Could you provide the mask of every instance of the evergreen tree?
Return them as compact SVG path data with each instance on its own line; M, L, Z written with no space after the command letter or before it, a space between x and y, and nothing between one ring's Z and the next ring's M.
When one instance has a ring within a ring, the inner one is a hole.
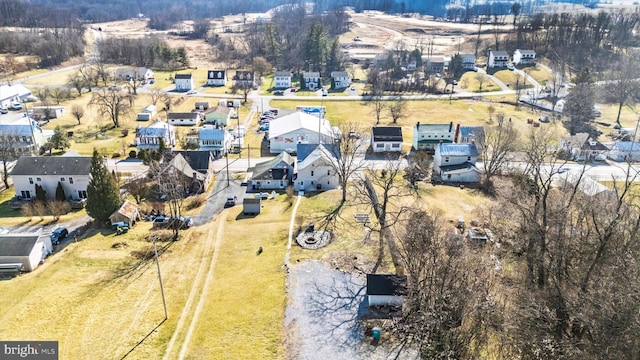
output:
M35 187L35 200L39 202L44 202L46 201L46 197L45 193L46 193L42 186L38 184L36 184Z
M56 190L55 197L56 201L65 201L66 199L66 195L63 188L61 183L59 181Z
M70 142L68 138L62 134L62 130L61 130L60 126L57 126L54 131L54 135L50 138L49 143L51 148L56 149L64 150L70 147Z
M327 49L327 31L324 25L318 22L314 22L311 26L305 40L304 47L306 70L320 72L325 62Z
M91 179L87 187L87 199L86 210L89 215L100 222L105 222L114 211L119 208L122 202L119 194L119 190L115 180L103 163L103 159L98 152L94 148L90 169Z
M338 38L335 38L331 44L328 55L326 66L325 77L330 77L331 71L341 71L345 68L343 68L342 54ZM332 82L332 87L334 87L333 84Z

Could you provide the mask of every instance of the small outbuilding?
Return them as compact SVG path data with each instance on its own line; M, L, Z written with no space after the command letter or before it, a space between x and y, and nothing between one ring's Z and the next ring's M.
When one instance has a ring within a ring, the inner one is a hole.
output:
M28 272L32 271L49 255L54 251L51 242L49 235L45 235L30 233L24 234L6 234L0 235L0 272Z
M245 197L243 201L243 214L248 215L257 215L261 213L261 203L262 199L258 197Z
M367 298L369 307L384 306L390 306L401 307L403 304L403 300L407 293L407 280L406 276L394 274L367 274Z
M109 218L112 223L124 222L130 227L134 225L136 221L140 220L141 218L138 205L128 200L125 200L121 207L112 214Z

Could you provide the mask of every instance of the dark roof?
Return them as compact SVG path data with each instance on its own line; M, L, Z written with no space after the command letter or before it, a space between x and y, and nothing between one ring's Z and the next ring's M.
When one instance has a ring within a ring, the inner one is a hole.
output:
M35 234L8 234L6 235L0 235L0 256L28 256L32 251L34 246L39 238L39 235Z
M174 78L175 79L192 79L192 74L190 73L188 74L176 74Z
M243 204L261 204L261 198L251 197L247 197L243 199Z
M398 296L403 295L407 295L407 280L406 276L393 274L367 274L367 295L393 295Z
M297 144L296 153L298 163L304 161L318 146L322 146L334 157L338 159L340 158L340 150L338 144L320 144L322 145L314 144Z
M289 167L293 167L295 161L291 155L283 151L276 157L270 160L256 164L253 170L253 176L251 180L278 180L285 179L293 175L286 172L281 168L277 167L280 163L285 162Z
M197 119L199 115L197 112L179 112L181 113L175 112L171 112L167 114L167 119L193 119L193 118Z
M224 79L226 70L209 70L207 75L208 77L208 79Z
M205 171L209 169L210 161L215 156L209 151L187 151L181 150L183 151L173 151L177 154L181 154L185 158L192 168L198 171Z
M475 169L477 170L476 166L469 162L464 162L466 163L449 165L440 166L440 170L445 173L447 172L461 170L467 169L472 170L470 169Z
M374 141L403 141L402 135L402 131L401 127L373 127L372 129L373 137Z
M11 172L11 175L90 175L91 157L75 157L71 156L67 157L33 156L24 156L19 159Z

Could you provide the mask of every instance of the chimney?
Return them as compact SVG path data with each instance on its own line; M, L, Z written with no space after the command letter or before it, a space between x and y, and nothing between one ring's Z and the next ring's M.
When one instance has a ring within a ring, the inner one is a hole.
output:
M416 124L416 128L419 129L420 126L420 122L417 122Z
M449 132L452 132L453 128L453 123L451 120L449 128Z
M460 124L456 124L456 128L454 136L454 143L458 143L458 140L460 128Z

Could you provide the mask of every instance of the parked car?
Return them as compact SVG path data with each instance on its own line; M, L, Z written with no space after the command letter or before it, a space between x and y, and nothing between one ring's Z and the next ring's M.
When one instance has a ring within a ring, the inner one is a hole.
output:
M511 71L514 71L515 69L516 68L512 65L514 64L507 64L507 69Z
M197 90L190 90L185 94L190 95L192 95L197 94Z
M558 169L558 173L564 173L569 171L570 169L567 167L561 167Z
M11 109L16 110L21 110L23 109L23 105L21 103L17 102L12 102L10 106Z
M277 90L272 93L277 96L281 96L284 95L284 91L280 90Z
M3 107L0 107L0 114L6 114L8 113L8 109Z
M279 113L278 109L270 109L266 112L271 113L275 115L278 115L278 111Z
M67 229L63 227L58 227L60 228L57 228L52 232L50 236L52 244L56 245L60 243L61 241L65 239L68 234L68 230Z
M234 196L228 196L225 203L224 207L226 208L228 207L232 207L236 205L236 197Z

